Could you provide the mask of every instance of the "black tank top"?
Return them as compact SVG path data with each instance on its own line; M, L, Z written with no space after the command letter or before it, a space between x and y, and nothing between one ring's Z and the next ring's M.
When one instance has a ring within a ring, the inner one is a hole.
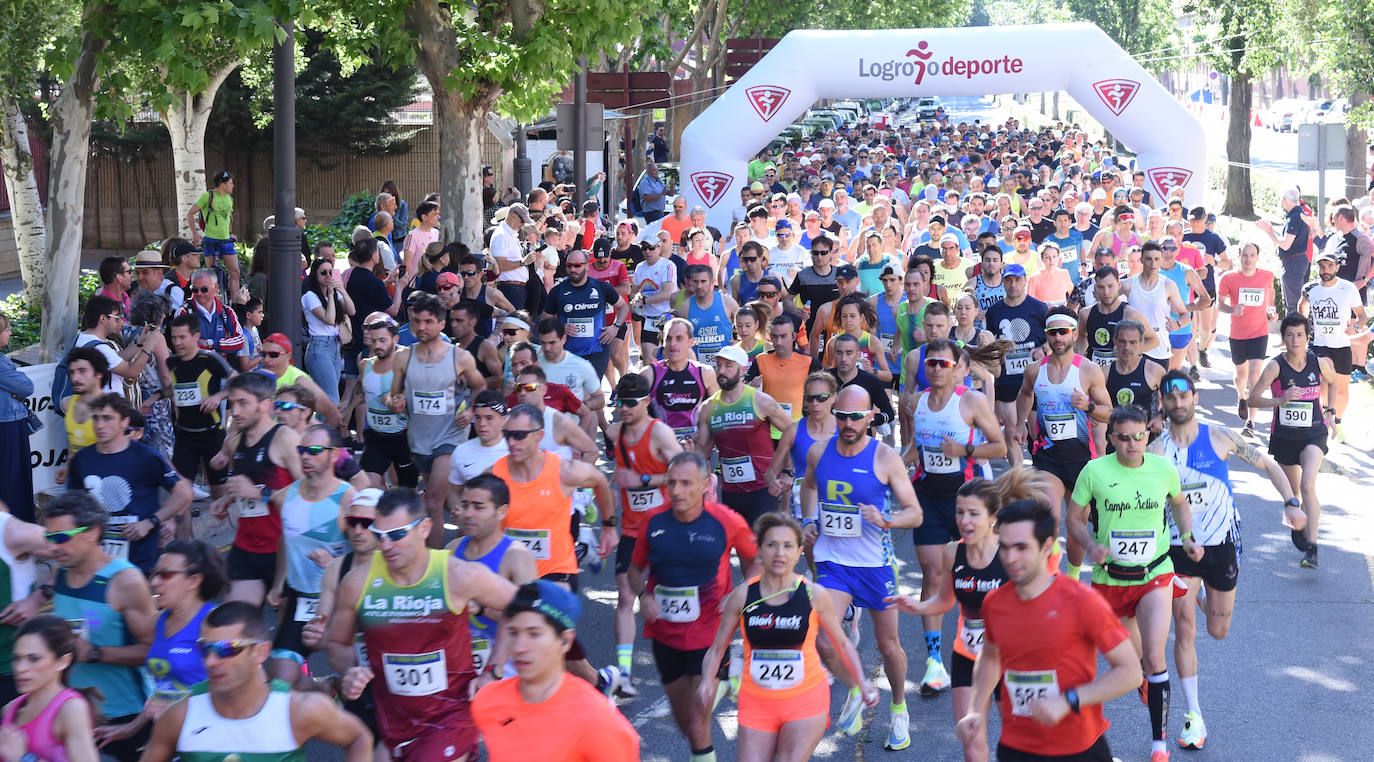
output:
M1149 387L1146 376L1146 361L1143 357L1138 360L1135 370L1126 374L1119 373L1115 362L1109 367L1106 382L1107 391L1114 405L1133 405L1139 407L1149 415L1153 415L1156 408L1156 390Z
M1098 363L1098 357L1114 358L1113 342L1117 324L1123 319L1126 304L1123 300L1114 311L1105 314L1100 311L1096 305L1090 309L1086 322L1086 336L1088 348L1088 357Z
M480 287L478 295L474 298L464 296L460 297L460 304L469 304L478 309L478 314L475 327L475 331L478 338L484 340L490 336L494 328L494 323L493 319L494 309L486 300L486 292L487 288L485 284Z
M799 578L796 589L791 590L784 602L777 604L783 597L783 592L776 593L767 601L762 600L761 581L755 581L748 587L747 602L742 612L746 637L751 648L758 650L799 649L804 645L808 633L812 608L811 591L805 580Z
M1306 354L1304 367L1297 370L1293 369L1282 354L1277 357L1278 377L1271 386L1272 397L1279 398L1290 387L1299 387L1302 391L1299 399L1289 403L1284 403L1274 409L1271 437L1286 439L1306 439L1325 434L1326 427L1320 402L1320 367L1316 355L1310 351Z
M981 569L974 568L969 562L965 544L961 542L956 545L956 552L952 570L953 590L965 619L981 619L981 605L986 595L1006 583L1008 579L998 554L994 553L991 563Z
M249 444L241 438L233 457L231 474L245 476L256 485L264 485L273 490L281 489L291 483L290 471L273 463L268 452L274 437L281 428L283 424L276 424L255 443Z
M659 418L667 423L677 432L694 428L695 424L694 412L705 396L705 390L699 379L699 373L690 362L680 370L673 370L664 362L660 371L656 364L655 371L658 379L652 390L652 401Z

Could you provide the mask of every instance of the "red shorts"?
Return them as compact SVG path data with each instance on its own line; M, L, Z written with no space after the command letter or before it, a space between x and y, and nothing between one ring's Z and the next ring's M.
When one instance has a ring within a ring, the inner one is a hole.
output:
M1147 582L1137 585L1116 586L1094 583L1093 588L1102 595L1118 618L1134 618L1139 601L1148 593L1156 588L1167 587L1172 591L1172 597L1181 597L1186 594L1186 589L1181 589L1173 584L1174 573L1170 572L1159 575Z
M450 762L454 760L474 760L479 735L475 726L451 728L447 727L431 727L412 739L392 744L388 739L383 739L391 750L392 760L411 762Z
M738 707L738 721L740 725L759 732L776 733L788 722L823 715L829 728L830 696L829 685L824 681L802 694L783 699L767 698L765 690L740 690Z

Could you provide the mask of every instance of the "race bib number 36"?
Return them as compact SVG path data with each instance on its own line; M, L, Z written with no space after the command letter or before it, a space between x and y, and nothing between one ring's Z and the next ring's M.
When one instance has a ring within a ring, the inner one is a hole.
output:
M747 456L732 458L721 458L722 479L727 483L734 484L748 483L755 480L756 476L751 458Z
M437 651L423 654L394 654L388 653L383 655L385 679L388 690L394 695L411 697L432 695L447 688L446 659L444 652Z
M1004 675L1004 683L1008 692L1014 716L1031 717L1030 705L1032 701L1060 696L1056 670L1034 671L1023 671L1005 670Z

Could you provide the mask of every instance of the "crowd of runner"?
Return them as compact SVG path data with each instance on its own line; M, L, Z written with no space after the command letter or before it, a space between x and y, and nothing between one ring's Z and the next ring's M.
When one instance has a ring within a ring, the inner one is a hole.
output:
M264 268L214 267L229 250L233 179L222 172L188 216L205 234L106 263L57 378L71 454L52 499L0 513L0 688L6 702L0 752L6 760L142 760L303 759L307 739L340 746L351 761L495 759L638 760L640 738L620 710L638 695L635 648L649 650L683 743L669 758L713 761L713 713L723 699L737 702L739 760L808 760L829 727L831 687L847 694L834 725L851 737L869 720L892 751L909 747L908 661L921 697L953 691L953 728L968 760L1110 760L1102 704L1136 689L1149 716L1151 762L1169 757L1171 684L1186 700L1176 745L1200 750L1208 737L1198 696L1197 611L1216 640L1229 631L1243 542L1228 463L1233 455L1268 476L1303 567L1318 568L1318 465L1340 432L1351 376L1366 360L1365 287L1374 253L1361 211L1341 200L1321 222L1290 192L1282 226L1262 225L1283 259L1312 258L1317 277L1293 290L1258 265L1269 244L1227 242L1206 209L1147 191L1144 176L1075 129L940 121L885 129L863 123L759 152L730 230L716 230L680 196L648 231L542 188L494 213L482 251L439 240L437 197L401 213L393 184L344 257L325 244L301 255L303 336L262 335ZM610 622L583 612L579 572L613 564L617 599ZM921 590L899 587L896 530L912 530ZM890 694L885 708L857 648L867 618ZM1199 416L1198 381L1233 384L1237 406ZM193 536L192 513L198 526L233 526L227 553ZM577 631L611 626L615 653L588 652ZM1217 325L1227 326L1232 379L1213 360ZM921 616L924 642L899 639L901 615ZM946 662L943 621L957 607L956 639ZM992 701L1001 715L1001 738L987 737Z

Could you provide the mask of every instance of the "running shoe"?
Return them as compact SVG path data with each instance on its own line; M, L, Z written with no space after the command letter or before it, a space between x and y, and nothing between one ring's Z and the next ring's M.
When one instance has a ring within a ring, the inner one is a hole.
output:
M1351 380L1358 382L1369 380L1370 376L1366 369L1358 366L1355 366L1351 372Z
M931 657L927 657L927 669L920 685L919 692L924 697L933 697L946 688L950 681L950 677L941 660Z
M1207 354L1207 350L1203 350L1199 349L1199 363L1205 368L1212 368L1211 364Z
M1237 415L1241 420L1246 421L1248 417L1248 403L1246 399L1243 398L1238 400L1237 409Z
M637 689L634 685L631 676L627 674L622 674L614 692L616 696L624 698L633 698L637 697L638 693Z
M903 750L910 745L909 726L909 715L907 711L891 712L891 728L889 737L884 748L891 751Z
M617 666L607 666L599 669L597 673L598 677L597 687L607 698L611 698L622 680L622 674Z
M1253 422L1247 421L1241 433L1245 437L1252 439L1256 437L1256 434Z
M1190 368L1189 373L1189 377L1195 382L1200 381L1201 379L1200 372L1196 365Z
M1154 750L1151 755L1150 762L1168 762L1169 754L1167 750Z
M722 700L728 696L737 701L738 699L739 677L731 677L720 681L717 685L715 697L712 704L712 713Z
M1292 529L1291 532L1291 540L1296 549L1305 553L1309 550L1309 543L1306 538L1303 530Z
M1185 716L1185 721L1178 742L1179 746L1186 749L1200 750L1204 747L1206 739L1206 726L1200 713L1194 712L1188 712Z
M847 608L842 622L845 635L857 650L861 638L861 634L859 629L860 611L853 603L850 603Z
M1319 568L1318 559L1318 552L1316 544L1311 544L1305 552L1300 564L1301 567L1306 568L1315 569Z
M838 728L847 736L854 736L861 730L863 722L862 712L863 706L862 694L857 688L853 688L849 692L838 719Z

